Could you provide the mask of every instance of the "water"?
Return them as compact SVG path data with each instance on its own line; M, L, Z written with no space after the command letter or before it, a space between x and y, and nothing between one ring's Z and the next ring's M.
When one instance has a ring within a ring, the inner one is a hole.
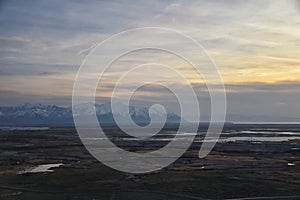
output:
M282 142L294 140L300 139L300 137L298 136L294 136L286 137L282 136L274 137L267 137L265 136L257 137L253 136L255 137L233 137L223 138L219 138L217 142L221 143L234 142L269 142ZM215 140L213 138L212 140L208 140L208 142L215 142ZM201 142L204 140L200 140Z
M286 125L277 127L279 125L271 125L266 127L262 126L255 125L248 125L250 126L242 127L235 126L228 128L224 128L224 130L217 141L218 143L241 142L263 143L276 142L284 142L296 140L300 140L300 126L290 126ZM176 140L185 140L189 136L197 136L194 142L203 142L204 136L207 136L205 132L196 133L192 132L185 132L177 133L177 131L167 130L169 131L162 131L155 137L151 137L146 139L142 138L132 137L124 137L114 138L115 140L134 141L141 141L145 140L148 141L167 142L173 140L176 134ZM215 138L206 138L208 142L216 142ZM100 140L104 138L88 138L88 140Z
M55 164L45 164L39 165L35 167L23 170L19 172L18 173L18 174L33 173L49 172L54 172L54 170L50 168L54 168L59 167L63 165L62 163L57 163Z
M283 142L295 140L300 140L300 136L238 136L236 137L221 137L216 141L219 143L238 142ZM170 141L174 139L175 138L167 138L161 137L163 138L149 138L145 140L149 141ZM143 141L144 139L142 138L122 137L124 138L118 138L118 140L131 141ZM105 138L85 138L88 140L102 140ZM180 137L175 140L185 140L188 138L184 137L180 138ZM217 140L213 139L209 139L208 137L207 141L210 142L214 142ZM203 142L203 139L199 140L194 141L196 142Z
M6 130L11 131L18 130L22 131L31 130L35 131L38 130L47 130L50 128L48 127L0 127L0 130Z

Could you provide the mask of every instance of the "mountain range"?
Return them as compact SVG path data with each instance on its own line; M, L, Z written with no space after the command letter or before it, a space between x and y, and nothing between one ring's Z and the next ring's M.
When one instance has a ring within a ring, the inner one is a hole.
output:
M4 106L0 107L0 126L73 126L74 122L72 112L72 107L62 107L54 105L33 104L28 103L16 106ZM125 105L120 103L116 105L117 107L115 114L112 112L110 103L100 104L95 104L95 112L91 103L86 103L82 104L76 105L76 111L79 111L81 116L88 120L96 111L96 113L98 120L101 125L115 125L114 116L116 116L121 119L128 117L128 113L126 113ZM146 125L150 122L149 111L149 107L133 106L129 106L129 114L134 122L140 125ZM166 123L179 123L181 119L180 117L173 113L164 113L157 109L151 109L151 115L157 116L154 119L161 119L166 118Z

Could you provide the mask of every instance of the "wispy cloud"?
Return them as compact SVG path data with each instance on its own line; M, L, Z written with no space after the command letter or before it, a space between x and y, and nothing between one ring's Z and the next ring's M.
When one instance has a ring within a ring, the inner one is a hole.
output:
M2 1L0 7L0 82L2 90L0 104L9 104L14 99L34 101L30 96L45 102L65 102L69 101L76 72L85 56L97 43L116 33L132 28L150 26L165 27L178 30L196 39L200 44L204 46L217 65L223 78L230 100L230 108L233 113L249 112L257 106L258 101L266 107L268 113L287 115L285 111L279 110L275 113L273 104L279 106L288 105L285 109L297 115L295 107L300 106L294 101L286 98L290 96L298 100L300 73L300 18L299 1L295 0L279 1L265 0L243 1L232 0L226 1L165 1L161 0L149 1L92 1L88 3L77 1L41 1L21 2L13 1ZM165 53L147 51L129 55L119 60L103 77L103 85L98 91L103 100L109 97L112 88L118 77L131 66L152 60L166 64L175 68L188 78L199 91L200 97L206 90L203 81L188 64L177 59ZM168 94L162 89L155 87L145 87L140 89L136 97L143 101L153 97L153 101L171 101ZM177 84L184 88L183 83L178 83L174 77L164 73L154 72L159 76L166 77L167 84ZM124 84L125 88L141 80L142 77ZM243 103L249 101L245 98L253 99L247 105L247 110L243 109ZM167 37L162 42L168 43L173 42L176 46L176 42Z

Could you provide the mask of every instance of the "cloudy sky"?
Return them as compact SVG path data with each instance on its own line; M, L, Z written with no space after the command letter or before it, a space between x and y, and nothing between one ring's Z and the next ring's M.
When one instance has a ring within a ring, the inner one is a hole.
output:
M90 1L86 3L79 1L0 1L0 105L15 105L27 102L53 104L65 106L71 106L72 88L77 70L83 61L88 51L96 44L119 32L140 27L164 27L179 31L191 37L204 47L218 68L226 87L229 119L236 120L299 121L300 115L300 1L292 0L283 1L279 0L219 1L169 1L165 0L143 1ZM99 101L105 102L110 96L114 78L127 71L125 66L133 65L142 61L163 62L182 71L190 80L203 103L207 100L204 83L192 70L188 70L186 64L161 52L141 51L119 60L105 76L107 81L104 88L99 87L97 94ZM140 93L136 95L139 101L161 101L171 104L173 96L160 87L150 85L140 89ZM174 78L156 70L153 74L166 77L166 82L170 84L177 84ZM128 85L137 83L131 81ZM166 43L171 41L166 38Z

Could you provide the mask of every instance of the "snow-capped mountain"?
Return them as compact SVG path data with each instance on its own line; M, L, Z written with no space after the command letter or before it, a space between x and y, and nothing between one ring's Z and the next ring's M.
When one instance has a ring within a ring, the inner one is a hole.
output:
M0 107L0 125L3 126L70 126L74 125L72 111L72 107L61 107L54 105L32 104L27 104L11 107ZM95 104L95 111L92 103L83 103L75 106L75 111L74 115L76 116L80 115L80 117L88 118L96 113L97 116L100 123L105 124L115 124L114 117L122 118L126 118L131 117L133 121L141 125L150 123L149 108L145 107L129 106L129 114L125 111L127 110L126 105L118 102L115 106L114 112L112 111L110 103L102 104ZM180 117L172 113L166 113L156 108L151 108L151 116L154 116L154 119L162 119L166 118L167 123L180 123Z

